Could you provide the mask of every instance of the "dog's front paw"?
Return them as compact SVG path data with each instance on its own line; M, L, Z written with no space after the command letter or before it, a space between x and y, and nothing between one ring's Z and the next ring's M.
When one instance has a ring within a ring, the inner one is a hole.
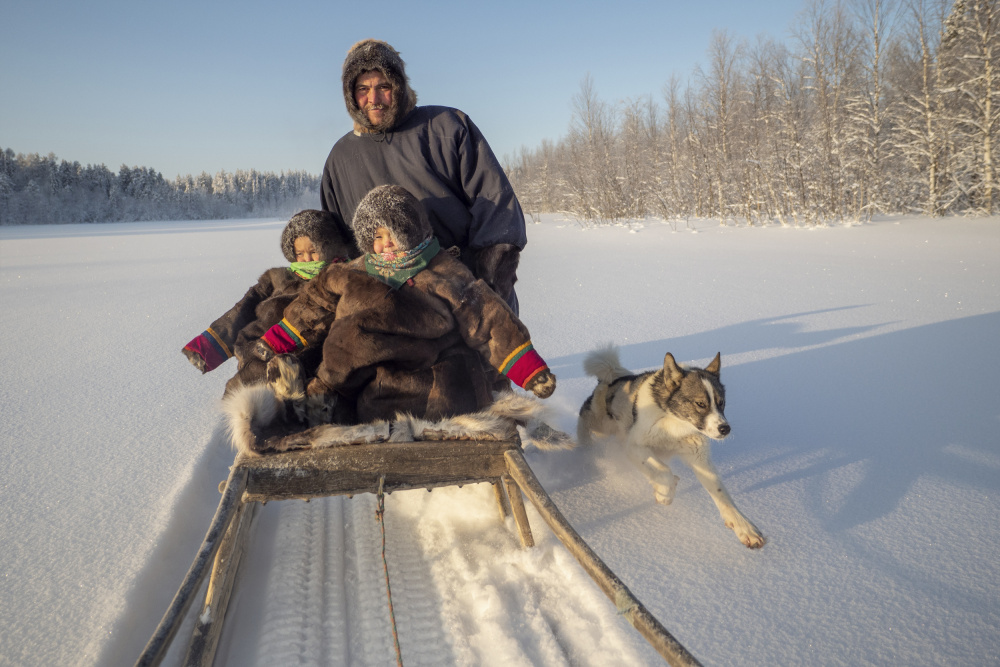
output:
M655 481L652 482L656 502L663 505L670 505L674 498L679 477L666 470L657 476Z
M672 489L667 493L661 493L661 490L654 489L654 497L657 503L666 506L671 504L673 500L674 494Z
M658 503L662 505L668 505L674 501L674 494L677 490L677 483L681 478L671 472L667 469L658 471L650 476L649 483L653 485L653 495Z
M748 548L755 549L763 547L766 542L766 540L760 531L754 524L744 517L740 516L725 521L726 526L734 531L739 540Z

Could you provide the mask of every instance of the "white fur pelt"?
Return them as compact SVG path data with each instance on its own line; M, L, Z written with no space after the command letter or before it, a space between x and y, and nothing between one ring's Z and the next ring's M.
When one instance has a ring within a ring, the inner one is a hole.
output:
M342 445L389 441L399 442L417 440L509 440L520 433L523 444L531 444L541 449L567 449L576 445L568 435L551 427L545 421L549 412L536 397L508 392L498 394L491 405L483 411L436 420L422 419L400 412L392 422L385 421L349 426L324 424L312 427L276 440L261 441L262 429L298 412L293 401L280 399L270 385L259 384L240 388L222 401L231 445L241 453L258 454L268 451L283 451L294 449L322 448Z
M264 383L241 387L224 398L222 402L222 409L226 424L226 432L233 447L239 451L253 451L256 445L257 439L255 432L274 422L279 415L284 415L284 406L269 386Z
M316 449L347 445L375 443L384 442L390 439L391 424L387 421L377 421L369 423L353 425L321 424L292 434L275 441L267 441L267 446L260 451L272 451L276 452L303 449Z
M509 440L519 433L523 444L532 445L544 450L572 448L576 444L568 435L549 426L546 422L550 417L545 406L536 397L512 392L503 392L496 395L493 403L483 411L460 415L435 421L422 419L403 413L398 413L393 424L393 435L391 439L395 441L418 440L465 440L469 439L492 440Z

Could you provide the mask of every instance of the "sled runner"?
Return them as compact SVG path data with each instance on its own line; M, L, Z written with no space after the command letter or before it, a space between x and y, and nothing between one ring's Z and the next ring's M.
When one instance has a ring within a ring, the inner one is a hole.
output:
M184 661L184 665L212 665L229 601L257 509L266 501L386 492L486 482L493 485L502 519L512 514L523 546L532 547L534 542L522 498L524 494L560 540L623 615L670 665L700 665L697 661L641 603L573 529L541 485L523 456L519 437L503 439L389 441L388 424L379 442L346 442L320 449L309 449L257 456L243 452L238 453L222 492L222 498L205 538L175 597L136 664L143 667L159 665L207 577L209 582Z

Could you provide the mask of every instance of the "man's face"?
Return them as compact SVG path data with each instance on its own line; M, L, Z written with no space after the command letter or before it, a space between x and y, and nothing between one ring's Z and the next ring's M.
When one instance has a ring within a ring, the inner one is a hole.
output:
M370 70L359 75L355 83L354 90L355 99L358 106L366 115L370 123L376 127L380 127L384 119L388 116L392 102L392 87L382 73L377 70Z

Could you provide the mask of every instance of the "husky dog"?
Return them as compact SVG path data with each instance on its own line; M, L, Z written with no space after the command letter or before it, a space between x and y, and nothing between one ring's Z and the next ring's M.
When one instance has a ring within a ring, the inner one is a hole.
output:
M723 440L731 431L724 414L725 390L720 381L721 359L719 353L705 369L690 368L678 364L670 353L666 353L662 369L636 375L621 366L616 348L609 347L588 355L583 363L585 372L598 378L599 384L580 409L577 438L580 444L590 444L593 435L611 436L622 443L630 459L644 474L652 486L657 502L666 505L672 503L678 479L667 464L675 455L689 465L714 501L727 527L731 528L743 544L750 548L761 548L766 542L759 529L738 510L710 460L710 439Z

